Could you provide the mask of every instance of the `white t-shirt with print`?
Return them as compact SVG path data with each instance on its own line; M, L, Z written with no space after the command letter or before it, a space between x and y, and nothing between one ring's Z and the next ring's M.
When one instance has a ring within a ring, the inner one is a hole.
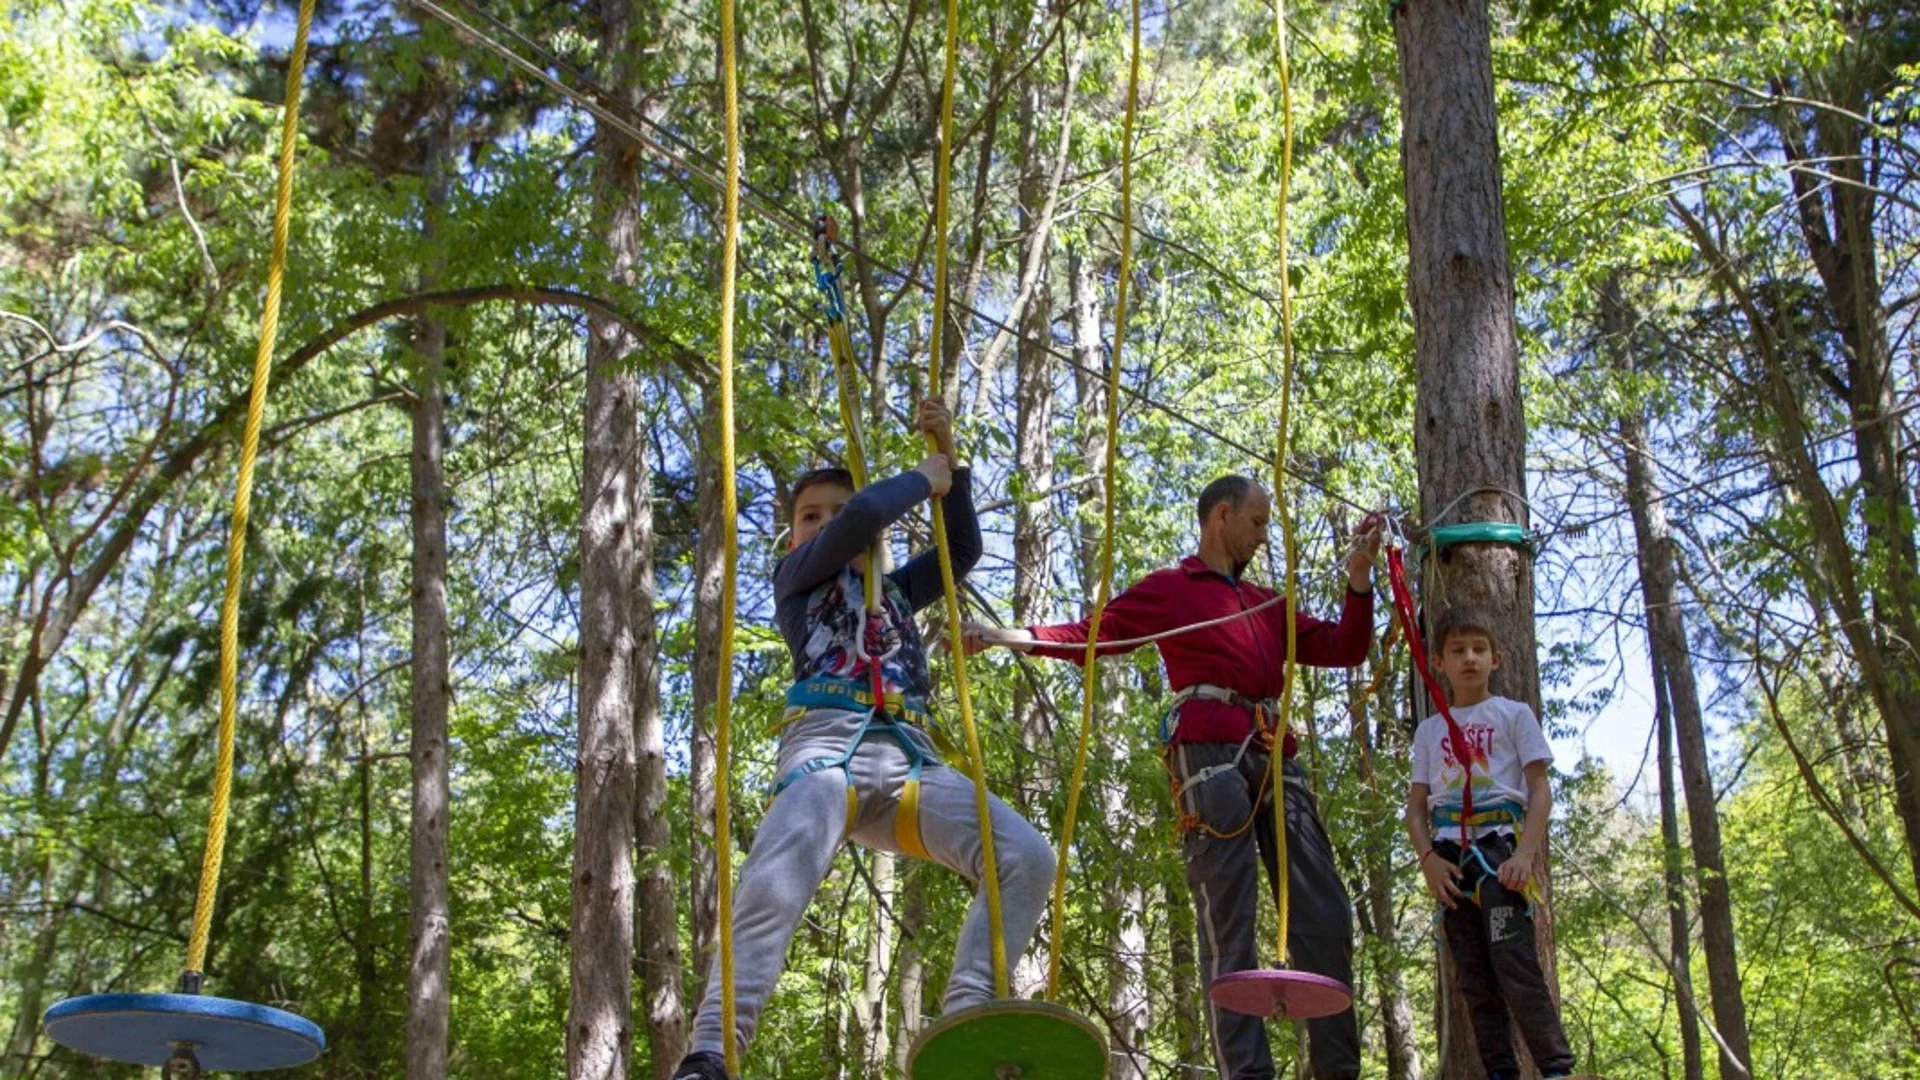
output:
M1453 708L1453 715L1473 756L1473 801L1477 813L1502 800L1514 800L1524 807L1528 798L1524 769L1527 764L1552 761L1552 752L1541 726L1528 704L1494 695L1476 705ZM1457 760L1444 716L1437 712L1421 722L1414 739L1412 782L1427 784L1429 815L1442 806L1461 806L1464 772ZM1512 830L1508 825L1492 824L1473 828L1474 838ZM1434 830L1433 840L1458 840L1458 827Z

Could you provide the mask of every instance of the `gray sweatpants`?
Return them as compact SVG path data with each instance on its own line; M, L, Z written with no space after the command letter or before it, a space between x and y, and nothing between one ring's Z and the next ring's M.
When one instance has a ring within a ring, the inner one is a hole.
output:
M732 898L737 1045L743 1054L781 970L790 940L845 838L874 849L900 853L894 837L897 801L912 762L889 731L875 730L861 744L851 766L859 801L856 820L847 827L846 776L839 768L822 769L797 779L774 799L756 834ZM1051 846L1032 825L1000 800L989 795L1008 965L1024 954L1050 896L1055 863ZM929 758L921 776L920 821L921 839L932 859L978 883L985 867L972 782L964 773L939 763L924 732L904 727ZM985 890L977 890L958 940L942 1010L948 1011L984 1002L995 992ZM776 775L783 777L813 759L839 757L865 717L861 712L814 709L788 727L783 736ZM693 1031L693 1051L724 1053L717 954Z
M1186 833L1183 844L1187 880L1196 905L1201 970L1208 985L1222 974L1262 967L1256 928L1260 909L1259 864L1264 864L1270 890L1277 890L1278 859L1266 752L1251 746L1235 768L1197 784L1191 781L1202 769L1234 762L1240 745L1231 743L1184 743L1173 746L1174 766L1182 780L1182 807L1218 832L1234 832L1259 808L1248 830L1225 841L1197 829ZM1302 769L1289 759L1284 764L1290 907L1288 963L1296 970L1328 976L1352 986L1352 907ZM1222 1080L1273 1080L1275 1073L1264 1020L1221 1010L1208 1001L1208 1020ZM1311 1071L1315 1080L1354 1080L1360 1075L1361 1049L1355 1014L1352 1009L1307 1023Z

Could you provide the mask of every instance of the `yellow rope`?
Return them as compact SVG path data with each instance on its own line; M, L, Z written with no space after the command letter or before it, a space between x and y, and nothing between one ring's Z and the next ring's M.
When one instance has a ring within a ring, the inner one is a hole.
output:
M314 0L302 0L290 62L279 144L278 173L267 288L237 476L220 624L220 708L217 755L209 827L186 962L186 972L197 980L206 957L228 826L233 773L238 684L238 621L252 484L278 326L289 241L294 159L308 35L314 11Z
M1289 443L1291 391L1295 361L1290 284L1288 214L1292 161L1293 130L1291 89L1285 22L1285 0L1275 0L1277 46L1283 134L1278 211L1278 236L1283 357L1282 388L1274 464L1274 503L1281 525L1285 558L1284 602L1285 662L1273 753L1282 754L1284 737L1289 728L1297 663L1297 634L1295 626L1297 554L1291 510L1284 492L1286 455ZM1277 852L1278 959L1285 964L1288 950L1290 909L1289 860L1286 829L1284 768L1271 768Z
M734 0L720 0L725 136L725 178L723 214L721 305L718 333L718 428L721 483L720 520L724 538L720 622L721 631L717 661L718 683L715 701L715 839L719 918L719 956L724 1057L728 1074L739 1075L733 959L730 805L731 708L738 550L733 365L739 218L740 159Z
M959 647L963 637L960 606L949 546L942 498L936 496L931 503L932 530L943 584L958 709L966 741L982 848L982 887L986 897L996 998L1011 995L993 830L985 780L984 760L972 709L965 650ZM959 18L958 0L947 0L940 138L936 167L935 216L935 281L930 358L929 393L940 394L943 383L941 369L949 278L949 205L954 99ZM930 436L929 444L936 453L939 446Z
M1132 30L1129 74L1121 153L1121 251L1117 281L1113 346L1108 366L1105 401L1104 524L1100 557L1100 582L1089 622L1088 639L1083 666L1083 702L1079 740L1059 841L1052 901L1051 936L1047 997L1058 1000L1065 938L1065 896L1069 857L1091 739L1097 687L1098 642L1103 616L1112 591L1117 498L1115 479L1119 438L1118 406L1122 352L1127 326L1133 238L1131 181L1132 177L1133 133L1136 119L1141 46L1141 0L1131 0Z

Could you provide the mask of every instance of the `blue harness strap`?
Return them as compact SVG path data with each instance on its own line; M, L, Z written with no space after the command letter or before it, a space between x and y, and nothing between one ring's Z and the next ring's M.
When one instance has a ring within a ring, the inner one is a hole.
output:
M876 703L874 690L859 680L826 676L815 676L795 682L787 692L786 701L789 710L834 709L849 711L874 711ZM930 716L924 698L889 692L884 695L886 713L897 713L909 720L925 724Z
M1432 827L1437 831L1460 828L1463 824L1469 828L1478 828L1492 825L1509 825L1517 830L1524 821L1525 807L1516 800L1503 799L1485 806L1476 806L1471 816L1463 816L1462 808L1455 804L1444 804L1431 810Z
M1446 829L1475 828L1500 825L1510 826L1518 834L1524 822L1525 807L1516 800L1502 799L1485 806L1477 806L1471 816L1464 816L1459 805L1447 804L1433 809L1431 813L1432 826L1437 833ZM1474 874L1472 898L1477 907L1481 902L1481 886L1487 879L1497 879L1497 869L1487 859L1477 844L1470 843L1463 846L1459 868ZM1537 886L1530 880L1524 893L1528 901L1529 915L1538 897Z
M846 782L848 812L845 832L851 832L858 809L858 796L851 762L868 737L882 731L891 734L909 760L909 772L899 795L894 838L904 853L923 859L930 858L919 828L919 797L922 774L929 756L903 726L903 720L928 716L923 699L887 693L880 707L874 707L875 694L854 680L816 677L799 681L787 693L789 711L825 708L853 711L864 709L866 715L839 755L813 758L786 772L772 788L775 797L802 778L828 769L839 768Z

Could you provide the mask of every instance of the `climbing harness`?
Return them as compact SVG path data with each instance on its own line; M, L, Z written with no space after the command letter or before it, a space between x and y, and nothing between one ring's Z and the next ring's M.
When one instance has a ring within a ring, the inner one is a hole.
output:
M238 701L239 618L252 487L279 324L290 237L295 154L302 86L315 1L301 0L290 58L280 133L268 279L238 465L220 621L220 708L210 818L185 967L177 994L93 994L56 1003L42 1018L51 1039L92 1056L163 1068L171 1079L196 1080L204 1070L247 1071L290 1067L311 1061L324 1050L325 1037L318 1025L284 1010L200 994L231 811Z
M1162 762L1167 773L1176 814L1176 827L1182 835L1197 831L1215 839L1230 840L1246 834L1260 815L1260 799L1254 799L1247 818L1232 830L1222 831L1205 822L1197 810L1188 810L1183 799L1185 793L1220 776L1236 772L1255 742L1268 755L1266 769L1257 790L1266 791L1277 766L1276 742L1278 735L1268 719L1276 714L1277 700L1252 700L1230 689L1209 684L1196 684L1178 692L1163 715L1161 724ZM1217 701L1240 706L1248 710L1252 718L1248 732L1231 762L1205 767L1183 781L1176 763L1177 745L1171 737L1177 725L1179 709L1185 702L1196 699Z
M905 854L925 860L931 857L924 843L919 824L921 776L931 754L914 739L897 715L926 720L924 701L882 691L863 690L857 681L819 677L798 682L787 694L788 710L803 713L815 709L843 709L864 707L865 717L838 755L813 758L787 771L772 788L775 797L799 780L813 773L838 768L846 781L847 818L842 838L853 830L859 810L858 792L852 766L859 749L871 737L883 733L891 735L909 761L909 773L899 796L895 813L895 842Z

